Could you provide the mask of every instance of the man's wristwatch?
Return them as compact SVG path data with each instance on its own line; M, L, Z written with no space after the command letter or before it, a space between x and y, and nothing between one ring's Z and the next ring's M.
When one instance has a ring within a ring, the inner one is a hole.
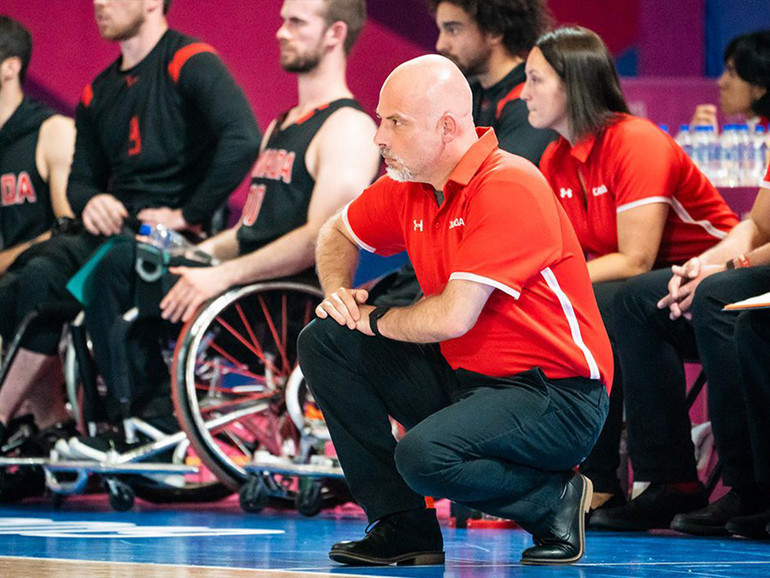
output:
M371 331L374 335L379 337L383 337L378 328L377 324L379 319L383 316L389 311L390 307L384 306L377 306L369 315L369 323Z

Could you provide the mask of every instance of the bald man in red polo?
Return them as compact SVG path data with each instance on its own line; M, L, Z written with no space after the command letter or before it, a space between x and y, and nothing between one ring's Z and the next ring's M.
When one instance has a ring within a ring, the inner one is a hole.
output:
M385 80L378 107L380 123L376 138L389 172L323 227L317 247L317 266L325 297L316 310L318 317L299 337L300 365L324 414L352 492L374 526L363 540L334 543L329 557L344 564L439 564L444 562L443 542L434 511L425 509L424 496L444 497L494 515L514 519L534 536L535 546L523 552L522 564L562 564L576 562L584 553L583 513L592 499L591 481L572 470L590 452L606 416L613 368L610 346L593 295L587 269L576 235L544 177L527 161L500 150L493 129L474 129L469 86L456 66L441 56L424 56L401 65ZM426 297L412 306L387 308L366 305L367 291L351 288L360 248L386 256L406 249ZM392 438L388 415L410 430L399 443Z

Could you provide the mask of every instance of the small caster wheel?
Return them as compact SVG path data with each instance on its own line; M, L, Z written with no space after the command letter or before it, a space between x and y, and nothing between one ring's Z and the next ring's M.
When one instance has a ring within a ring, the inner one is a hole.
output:
M239 502L243 511L250 513L258 513L264 509L267 505L269 500L269 494L268 489L262 479L258 476L250 474L246 482L241 488L239 492Z
M123 482L113 478L109 478L104 481L105 488L108 494L110 506L116 511L129 511L133 506L135 498L135 494L132 488Z
M297 494L295 500L295 507L300 514L307 517L312 517L317 515L322 509L322 482L319 480L313 480L309 483L300 483L300 489Z
M52 503L52 507L56 510L60 510L64 504L66 500L66 495L59 493L53 493L51 496Z

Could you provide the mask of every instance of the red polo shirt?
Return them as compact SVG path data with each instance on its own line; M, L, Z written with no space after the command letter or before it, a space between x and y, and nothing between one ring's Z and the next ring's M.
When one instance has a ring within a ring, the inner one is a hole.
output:
M618 120L605 128L598 137L589 136L572 147L563 137L551 144L542 157L540 167L569 216L583 248L590 257L597 257L618 251L616 215L644 204L665 203L670 206L655 266L657 268L681 263L703 252L721 240L738 222L738 218L730 209L714 187L676 142L647 120L627 115L619 115Z
M550 379L583 376L601 380L609 390L613 371L610 345L593 294L582 252L569 220L551 192L547 182L532 163L498 149L493 129L477 129L480 138L466 153L450 175L444 191L445 200L439 208L431 185L416 183L399 183L384 175L347 206L342 216L351 234L362 248L384 256L407 250L423 292L428 296L440 294L450 279L464 279L495 287L473 328L461 337L441 342L441 351L451 366L493 376L510 376L539 366Z
M768 165L768 168L765 176L763 181L759 185L764 188L770 189L770 165Z

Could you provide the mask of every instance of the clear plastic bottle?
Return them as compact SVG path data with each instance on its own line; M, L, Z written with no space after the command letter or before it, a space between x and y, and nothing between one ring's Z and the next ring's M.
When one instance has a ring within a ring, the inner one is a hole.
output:
M720 138L721 154L720 170L717 184L729 187L736 187L740 185L741 177L741 163L739 143L739 136L737 132L737 125L731 124L727 124L723 128L722 134Z
M175 256L183 256L189 259L206 263L212 263L212 257L207 253L199 249L178 232L161 224L155 224L143 223L140 227L138 234L141 241L154 246L165 251L170 255Z
M719 143L716 136L713 125L699 125L695 127L692 141L693 143L693 159L700 170L716 185L719 177L721 159Z
M692 137L689 124L680 124L679 131L675 139L675 140L680 146L688 156L692 158L693 154L693 150Z
M736 139L738 151L739 171L739 186L748 186L752 184L752 176L754 161L753 144L747 124L738 124L736 127Z
M756 125L753 134L753 161L751 181L748 186L756 186L763 181L768 165L768 136L765 127L761 125Z

